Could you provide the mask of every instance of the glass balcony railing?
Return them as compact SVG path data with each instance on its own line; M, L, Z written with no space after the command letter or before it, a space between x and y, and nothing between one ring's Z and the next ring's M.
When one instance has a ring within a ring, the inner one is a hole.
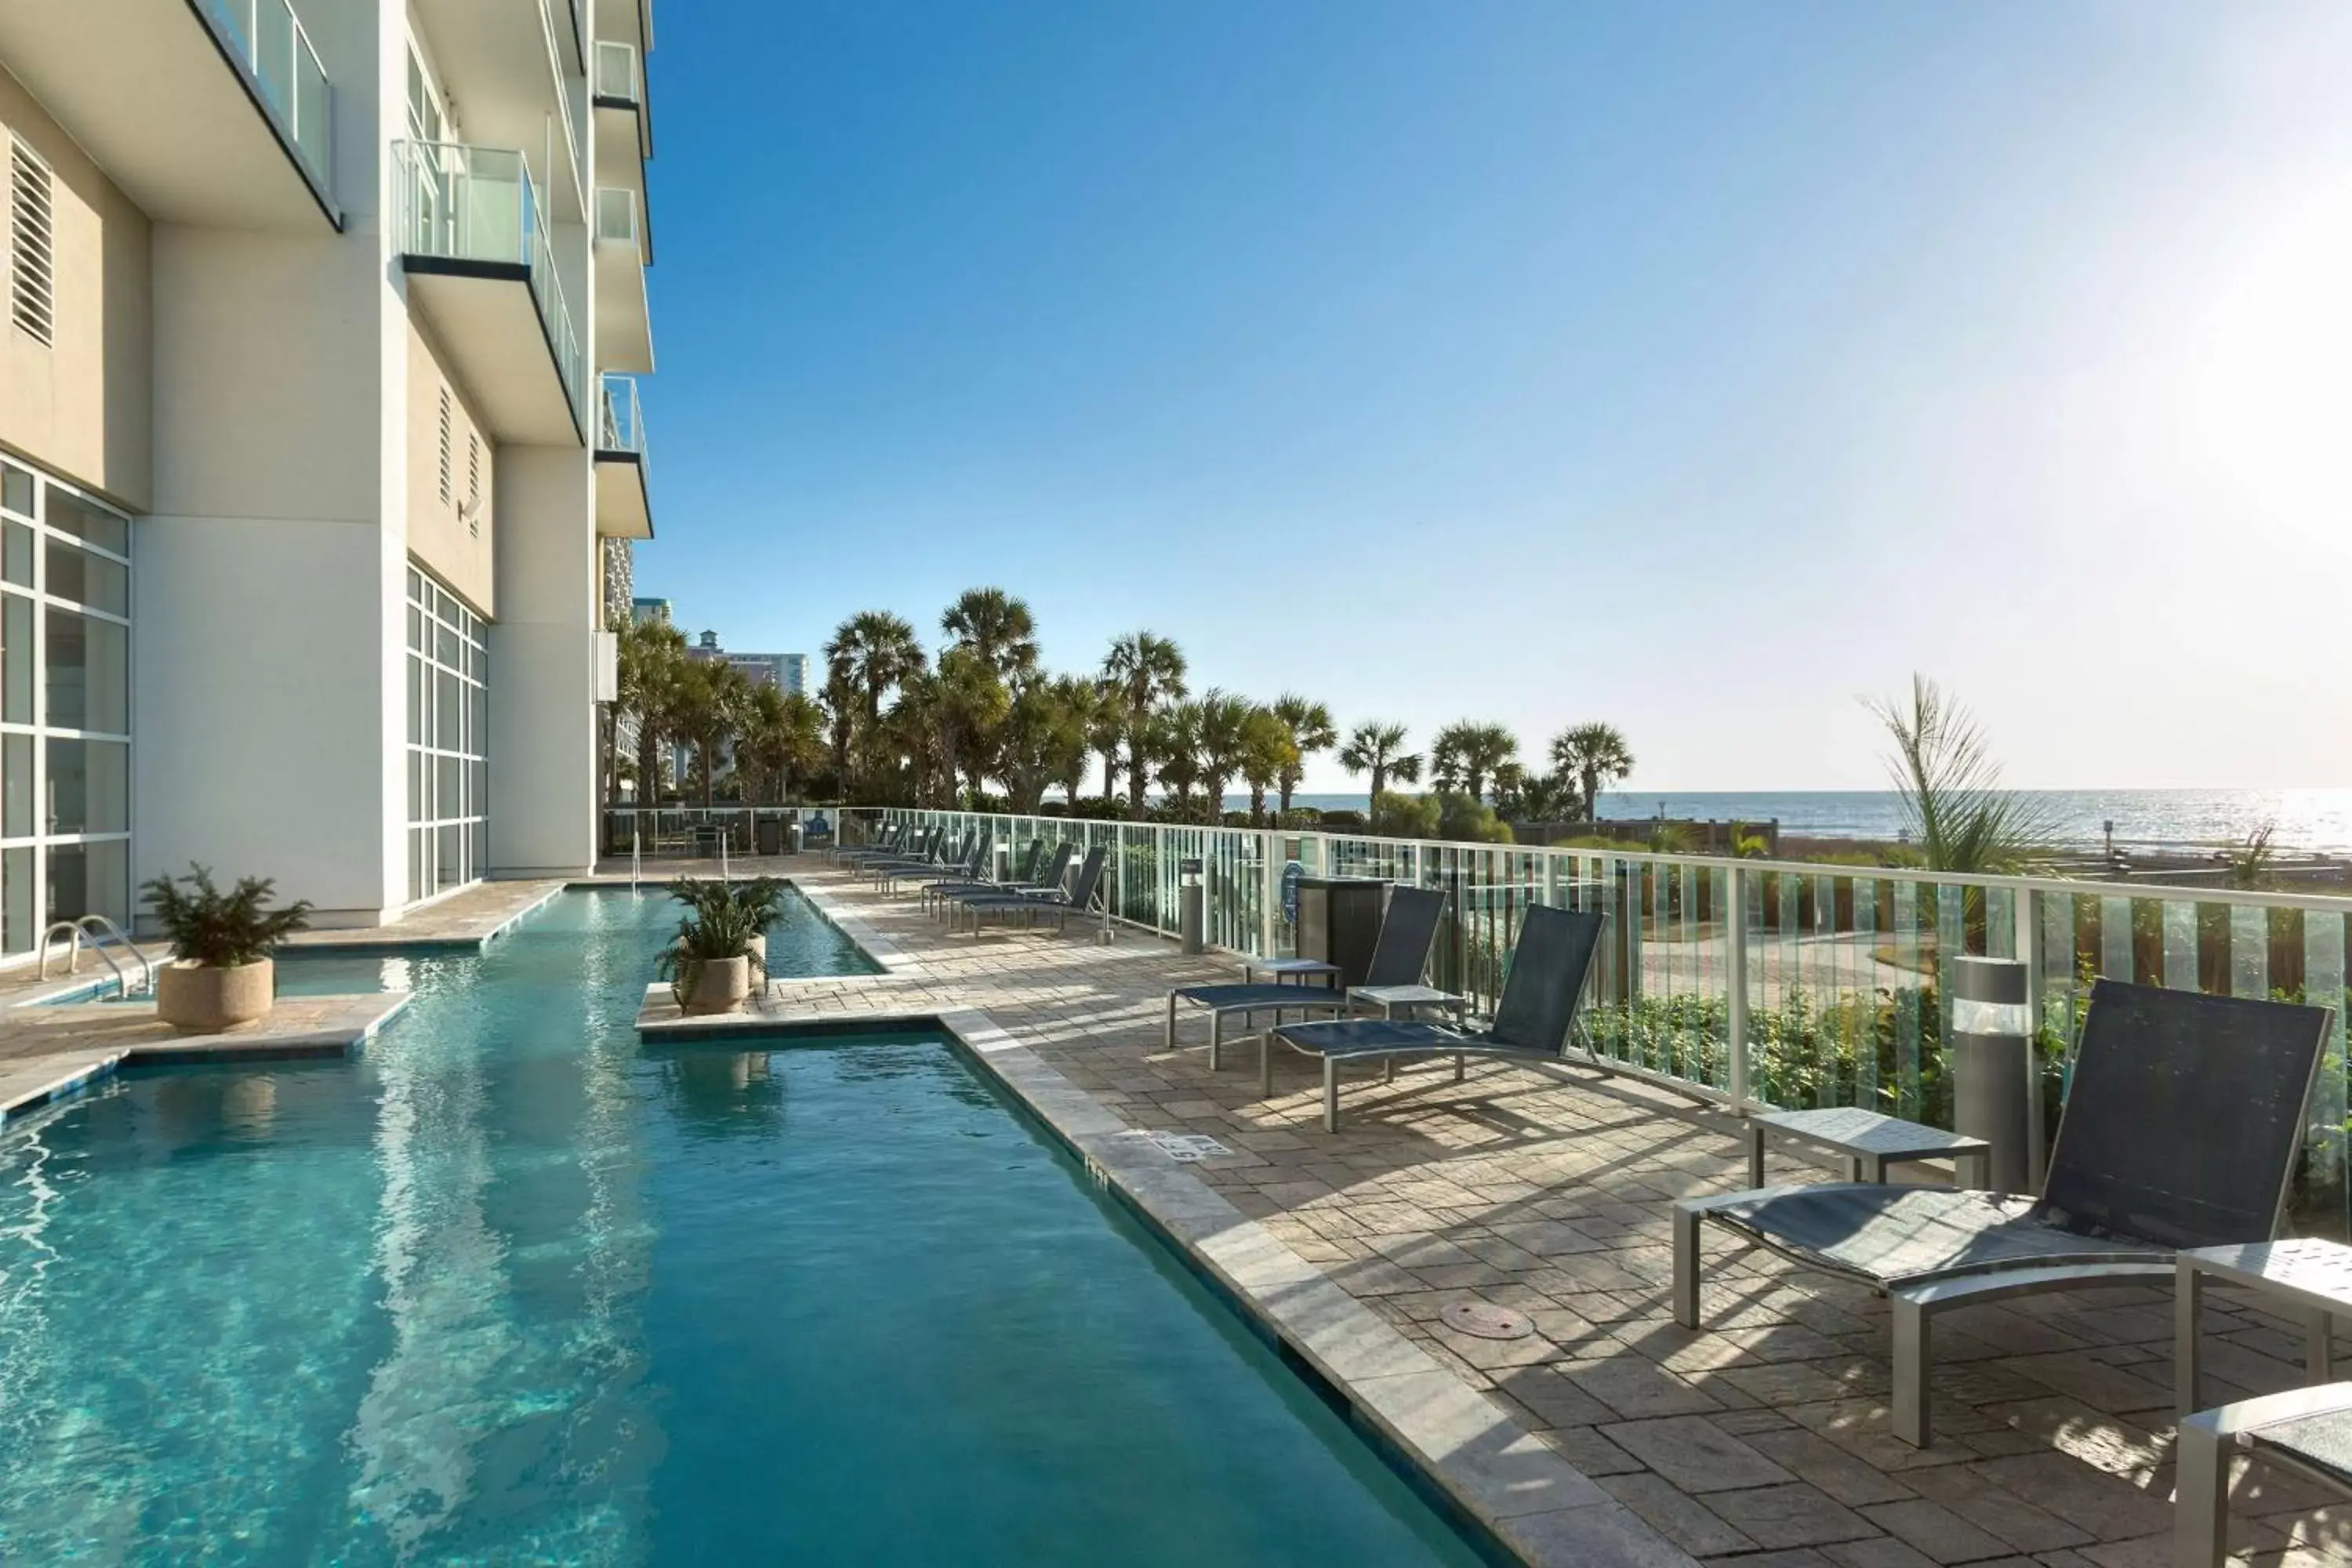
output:
M646 453L645 433L635 377L608 372L600 377L600 408L597 442L597 451L631 453L642 459Z
M299 16L287 0L204 0L203 10L214 31L245 71L320 190L331 192L331 85Z
M607 40L597 43L594 68L593 91L598 100L617 100L634 106L642 104L638 56L635 48L629 44Z
M595 239L599 242L625 243L634 247L641 245L635 192L625 188L599 187L595 193Z
M532 296L551 343L568 401L576 416L583 405L583 360L580 342L557 271L546 226L544 198L523 154L514 150L405 141L394 142L396 232L404 255L512 264L525 268Z

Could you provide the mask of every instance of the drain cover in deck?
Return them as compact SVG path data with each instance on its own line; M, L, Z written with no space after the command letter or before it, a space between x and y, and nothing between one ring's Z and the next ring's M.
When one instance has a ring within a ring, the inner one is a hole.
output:
M1526 1314L1508 1308L1475 1300L1465 1300L1449 1303L1441 1310L1440 1319L1452 1329L1478 1338L1503 1341L1522 1339L1534 1333L1534 1323Z

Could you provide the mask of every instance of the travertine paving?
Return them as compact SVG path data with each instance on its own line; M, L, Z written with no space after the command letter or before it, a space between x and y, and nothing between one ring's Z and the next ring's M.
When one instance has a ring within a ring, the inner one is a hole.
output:
M277 1058L305 1055L339 1055L359 1047L409 1002L407 992L351 995L287 997L278 1001L266 1018L215 1035L181 1035L158 1020L152 1002L91 1003L15 1007L0 1013L0 1118L37 1106L127 1063Z
M295 951L334 950L474 949L493 939L562 890L566 883L558 879L485 881L380 926L312 930L296 934L285 944Z
M1494 1399L1614 1498L1695 1557L1752 1568L1896 1568L1979 1563L2063 1568L2157 1568L2170 1562L2172 1396L2168 1291L2106 1291L1972 1308L1939 1322L1934 1447L1914 1452L1892 1436L1886 1406L1887 1315L1871 1296L1712 1238L1705 1331L1682 1331L1667 1310L1669 1201L1745 1184L1741 1150L1727 1117L1622 1079L1476 1062L1458 1086L1448 1065L1348 1083L1340 1133L1320 1131L1318 1073L1305 1058L1277 1059L1275 1097L1262 1100L1248 1041L1211 1074L1198 1021L1163 1049L1161 998L1169 985L1233 975L1231 960L1181 958L1161 941L1125 929L1106 947L1091 921L1061 937L1000 931L950 936L907 896L886 898L804 856L788 872L909 960L886 975L789 983L757 1005L775 1016L977 1009L1132 1129L1207 1135L1231 1152L1186 1167L1423 1350L1465 1386ZM2352 1563L2352 1511L2278 1471L2258 1467L2240 1479L2236 1509L2239 1560L2276 1568ZM2209 1398L2284 1388L2302 1382L2300 1329L2220 1291L2209 1308ZM1518 1308L1536 1321L1532 1338L1499 1342L1462 1334L1439 1321L1442 1308L1467 1298ZM1772 1180L1830 1179L1775 1151Z

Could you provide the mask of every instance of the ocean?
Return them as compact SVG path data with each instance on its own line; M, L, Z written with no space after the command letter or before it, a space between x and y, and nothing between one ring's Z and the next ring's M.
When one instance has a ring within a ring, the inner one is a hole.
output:
M2241 842L2267 822L2274 826L2273 843L2281 848L2336 852L2352 850L2352 789L2250 790L2181 790L2020 791L2044 803L2065 843L2086 847L2104 844L2109 822L2116 845L2136 847L2211 846ZM1685 819L1779 822L1783 833L1810 837L1895 841L1906 824L1900 797L1892 791L1625 793L1602 792L1601 815L1619 819L1664 816ZM1301 794L1294 803L1326 809L1366 809L1368 797L1360 794ZM1228 795L1227 809L1246 810L1247 795Z

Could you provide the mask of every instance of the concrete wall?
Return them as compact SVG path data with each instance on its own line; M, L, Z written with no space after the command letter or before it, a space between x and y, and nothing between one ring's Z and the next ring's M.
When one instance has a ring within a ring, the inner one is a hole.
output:
M496 447L461 387L452 378L429 336L412 320L408 331L406 421L407 546L417 559L486 619L495 619L494 531ZM441 500L440 409L444 395L450 399L450 500ZM469 521L464 514L475 477L468 463L478 468L478 504Z
M15 79L0 69L0 216L8 211L6 148L19 139L49 165L54 176L54 346L47 347L7 324L5 287L0 285L0 444L80 485L103 492L128 510L145 510L150 503L150 226L147 219L53 121ZM0 248L7 243L5 222L0 222Z
M500 450L497 558L501 594L499 619L489 627L489 867L496 875L572 874L593 868L596 776L595 642L601 558L593 531L593 474L585 450L510 446Z

